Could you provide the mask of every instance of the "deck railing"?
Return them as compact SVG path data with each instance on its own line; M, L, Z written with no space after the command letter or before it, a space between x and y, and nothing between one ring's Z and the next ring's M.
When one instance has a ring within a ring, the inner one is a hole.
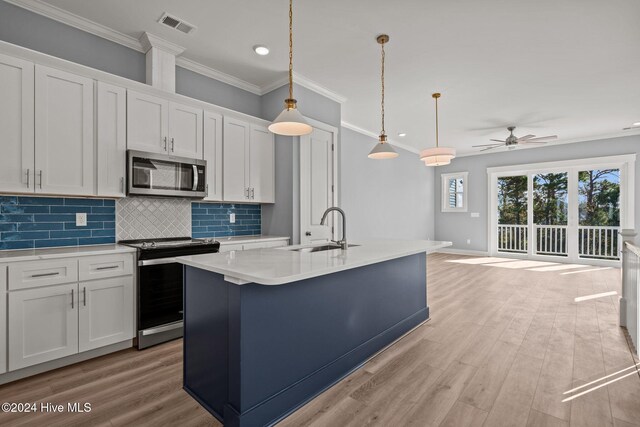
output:
M577 230L577 257L584 258L610 260L620 260L620 250L618 234L621 227L611 226L579 226ZM544 225L534 224L533 231L532 254L537 255L556 256L569 257L569 235L571 231L567 225ZM497 229L497 245L498 251L503 252L528 253L529 247L529 231L527 225L505 224L498 224ZM573 248L572 256L576 255Z
M498 251L508 252L527 253L528 231L528 225L502 225L498 225Z
M622 294L620 312L620 324L626 327L637 354L640 326L640 320L638 312L640 305L640 295L639 291L640 283L640 248L628 242L625 242L622 257Z
M616 260L620 259L619 255L618 234L621 227L609 226L578 226L578 242L579 256L583 258L611 259Z
M567 256L567 225L539 225L535 224L536 247L536 254L544 255Z

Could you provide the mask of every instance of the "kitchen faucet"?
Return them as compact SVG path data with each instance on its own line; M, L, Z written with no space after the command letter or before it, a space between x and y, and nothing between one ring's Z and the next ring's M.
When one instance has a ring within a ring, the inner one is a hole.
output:
M346 217L345 212L341 209L337 207L329 207L324 213L321 220L321 225L325 225L326 218L331 211L336 211L340 213L342 217L342 239L338 241L332 241L339 245L343 251L348 248L346 237Z

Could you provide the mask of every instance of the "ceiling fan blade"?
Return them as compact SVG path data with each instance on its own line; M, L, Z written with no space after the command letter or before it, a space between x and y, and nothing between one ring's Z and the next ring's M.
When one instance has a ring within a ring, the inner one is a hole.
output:
M482 151L480 152L490 150L501 147L503 145L499 145L491 147L490 147L479 150L480 151Z
M501 143L497 144L489 144L475 145L471 147L480 147L495 146L499 146L504 145L504 143Z
M519 141L519 144L525 145L532 144L545 144L551 141Z
M558 136L556 135L552 135L548 136L540 137L533 138L525 142L539 142L545 140L554 140L558 138Z
M506 143L506 140L500 140L494 139L490 139L490 141L493 141L503 143L503 144Z
M531 139L535 137L535 135L528 134L528 135L522 137L518 137L517 140L519 141L523 141Z

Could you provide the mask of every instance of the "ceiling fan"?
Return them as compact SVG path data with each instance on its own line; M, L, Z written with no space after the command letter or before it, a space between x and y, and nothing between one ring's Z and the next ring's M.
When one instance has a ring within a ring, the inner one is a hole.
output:
M496 143L491 144L475 145L472 147L486 147L479 151L489 150L503 146L505 146L511 150L520 144L543 144L551 141L557 139L557 135L553 135L541 137L537 137L531 134L521 137L516 137L513 133L516 127L514 125L507 128L511 134L504 140L490 139Z

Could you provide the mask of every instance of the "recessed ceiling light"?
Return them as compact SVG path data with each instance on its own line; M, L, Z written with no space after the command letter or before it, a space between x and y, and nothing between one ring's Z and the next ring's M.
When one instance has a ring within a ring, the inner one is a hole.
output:
M632 126L640 126L640 122L636 122L632 124L634 125Z
M397 136L401 137L405 137L407 134L403 132L401 132L397 134L399 135Z
M254 52L259 55L262 56L268 55L269 53L269 49L265 46L261 45L257 45L253 47Z

